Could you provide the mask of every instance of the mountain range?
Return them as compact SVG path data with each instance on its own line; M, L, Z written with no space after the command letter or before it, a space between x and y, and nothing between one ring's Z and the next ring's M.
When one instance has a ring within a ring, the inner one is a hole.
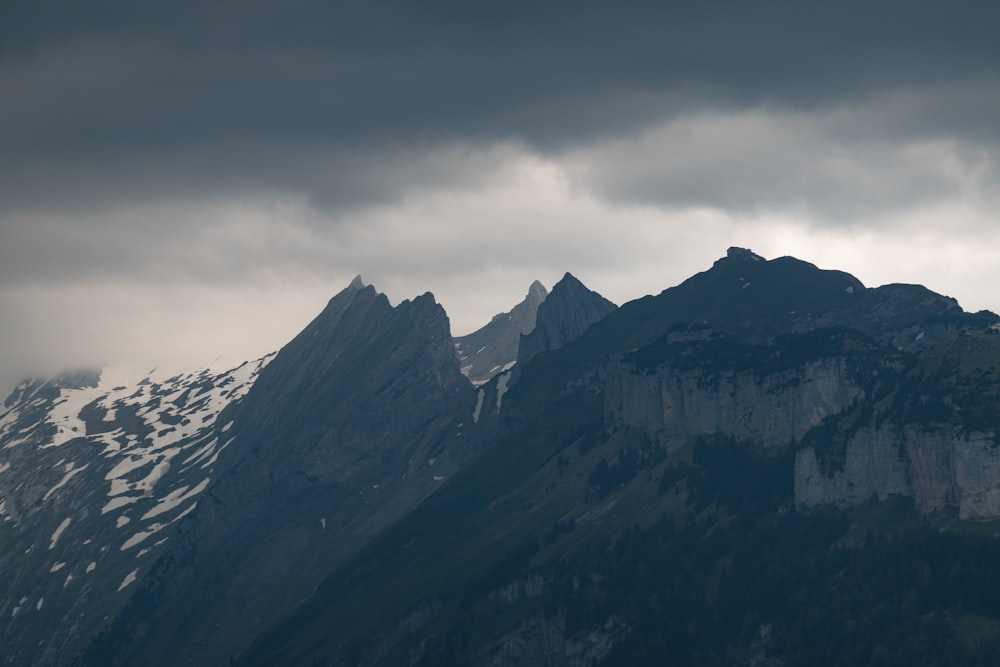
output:
M5 665L149 665L740 664L993 664L1000 654L1000 316L965 312L955 300L913 284L867 288L853 276L789 257L767 260L749 250L731 247L712 267L671 288L617 307L567 273L549 292L536 281L522 302L472 334L453 339L447 316L429 293L395 305L358 277L279 352L235 369L146 378L134 386L110 386L96 371L20 383L0 413L0 626Z

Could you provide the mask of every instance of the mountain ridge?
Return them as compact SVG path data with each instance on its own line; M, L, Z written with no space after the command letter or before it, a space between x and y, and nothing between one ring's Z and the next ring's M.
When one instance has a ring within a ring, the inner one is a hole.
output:
M965 313L955 300L909 284L869 288L842 271L829 271L790 257L767 260L747 249L731 248L712 267L656 295L615 306L567 273L542 300L537 280L515 310L534 315L534 324L502 327L508 341L517 334L516 365L488 368L474 386L445 312L429 292L395 306L358 276L277 354L244 368L241 382L199 373L108 392L88 374L65 377L74 390L36 382L21 385L0 416L0 531L19 549L0 550L0 565L21 572L0 600L5 636L13 648L6 661L29 657L40 664L224 663L234 657L242 664L319 660L330 664L617 663L656 637L628 610L649 601L633 596L624 607L609 585L633 560L607 561L634 536L637 559L649 559L642 540L679 539L709 567L715 558L747 568L710 535L738 532L740 540L756 541L751 525L803 538L815 524L841 541L905 500L907 523L937 522L961 530L968 521L1000 518L1000 319L993 312ZM671 638L691 661L748 664L752 651L785 655L746 616L713 627L720 653L681 633ZM75 589L91 574L82 530L105 525L86 513L48 515L36 526L25 508L73 503L79 512L116 498L137 498L107 512L106 526L89 536L119 555L98 562L109 604L96 604L88 588ZM10 476L42 462L50 477L28 496ZM788 646L804 630L778 607L771 608L776 636ZM712 590L727 569L703 572L701 563L666 560ZM32 648L57 617L70 624L69 640ZM62 451L93 457L93 444L103 442L105 462L59 460ZM720 614L719 601L690 600L691 609ZM28 582L49 581L44 595L24 595ZM78 591L70 608L55 586ZM109 451L115 428L124 429L118 451ZM190 476L200 464L212 479Z
M802 536L807 527L788 518L794 507L817 526L824 526L822 507L840 507L847 524L828 524L836 540L855 521L865 522L864 497L840 496L798 473L808 461L823 459L828 468L815 474L850 489L835 476L854 474L855 438L872 424L890 429L913 418L909 410L922 410L931 423L970 423L963 375L954 376L955 410L928 411L942 385L921 383L934 350L965 344L968 356L990 364L989 386L1000 387L1000 357L995 346L997 316L958 313L949 299L934 297L926 310L868 308L886 295L839 272L825 272L799 260L771 260L738 252L680 286L626 305L592 325L577 339L525 363L506 396L497 444L320 586L314 596L257 640L239 661L248 665L315 660L328 664L394 664L407 658L413 664L515 664L524 660L557 664L621 664L623 647L662 659L680 650L649 653L662 635L608 600L624 596L626 605L642 604L642 587L625 593L599 582L617 577L604 566L609 540L644 539L692 525L704 544L732 518L740 526L789 524L790 535ZM677 636L673 640L695 662L732 664L736 656L771 650L769 625L754 626L753 636L728 629L706 645ZM910 328L943 325L933 345L893 346ZM919 494L898 485L875 494L883 502L908 497L925 516L942 506L924 504ZM783 291L763 309L740 320L762 302L739 303L755 286L770 283ZM856 313L862 330L825 326L830 313ZM900 465L938 485L899 449ZM576 578L562 579L552 564L569 561ZM802 627L787 619L779 632L793 640ZM714 290L714 299L696 298L705 284ZM693 563L685 565L700 578L712 575ZM578 564L584 554L598 567L596 572ZM721 550L706 560L737 558ZM1000 434L1000 423L986 421L987 428ZM823 286L820 300L807 287ZM642 559L656 558L656 552L639 552ZM752 587L753 578L733 582ZM1000 516L995 505L985 515Z

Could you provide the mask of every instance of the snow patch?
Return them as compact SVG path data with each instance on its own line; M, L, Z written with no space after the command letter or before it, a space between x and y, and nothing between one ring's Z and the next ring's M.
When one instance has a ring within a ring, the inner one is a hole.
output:
M117 592L121 591L135 581L137 577L138 569L135 569L126 576L118 587Z
M510 373L506 373L499 376L497 380L497 398L496 403L497 409L497 413L499 413L501 406L503 396L508 390L508 385L511 375Z
M9 469L10 469L11 465L8 461L7 463L1 464L0 465L0 473L4 472Z
M60 537L65 530L71 523L71 518L67 516L60 524L52 535L50 541L49 550L54 549Z
M40 611L42 609L44 602L44 596L41 596L36 604L36 611Z
M141 496L119 496L111 499L101 510L102 515L119 508L136 502L141 499Z
M217 439L213 438L210 442L197 450L196 452L183 461L182 465L195 464L200 460L210 455L217 443Z
M65 562L58 562L54 564L53 564L48 572L52 573L56 572L62 569L66 564Z
M116 518L116 528L120 528L129 523L130 519L128 516L122 515Z
M183 486L173 491L165 497L153 508L141 517L143 521L150 519L172 510L184 502L202 493L207 487L211 478L206 478L189 492L187 486Z
M73 462L66 464L66 472L61 481L47 491L43 497L43 501L47 501L56 491L69 482L72 477L86 469L90 464L86 464L80 468L74 468Z
M86 427L84 422L79 418L79 414L83 407L92 402L101 396L101 390L97 387L81 389L60 389L59 394L48 416L48 421L56 427L56 433L51 442L41 447L44 448L60 446L75 438L86 436Z
M94 571L96 568L96 562L92 562L87 566L86 571L86 573L90 573Z
M473 419L474 423L478 423L482 408L485 396L485 392L483 389L479 389L477 397L477 402L473 414Z
M120 548L120 551L125 551L137 545L166 526L167 524L154 523L149 528L149 530L137 533L124 542Z

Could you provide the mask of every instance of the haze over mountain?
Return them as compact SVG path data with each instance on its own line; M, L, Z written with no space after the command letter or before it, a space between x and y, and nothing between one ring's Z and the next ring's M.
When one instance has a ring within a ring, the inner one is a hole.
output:
M450 332L448 317L430 293L394 305L358 277L278 353L222 374L203 372L109 388L95 373L22 383L0 413L0 561L8 576L0 598L6 664L420 664L637 664L671 659L702 664L896 663L924 657L978 665L1000 656L1000 446L1000 316L965 312L956 301L914 284L868 288L852 275L786 256L772 260L734 246L710 268L661 293L616 306L568 273L547 294L533 282L524 302L476 332L474 345L508 352L517 333L518 355L476 386L461 372L471 358Z

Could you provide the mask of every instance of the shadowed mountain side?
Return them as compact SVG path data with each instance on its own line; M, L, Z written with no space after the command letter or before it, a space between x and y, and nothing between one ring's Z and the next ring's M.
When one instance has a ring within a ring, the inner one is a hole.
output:
M219 459L220 476L182 526L177 543L158 561L131 602L85 656L85 664L221 664L240 651L266 624L296 605L330 571L390 523L410 510L475 452L476 445L463 423L471 414L474 388L459 370L446 315L429 293L391 308L385 296L357 281L332 299L323 312L279 352L233 415L232 437Z
M590 326L617 309L616 305L588 288L571 274L566 273L562 279L554 285L551 294L539 307L534 330L522 336L518 348L518 362L523 365L527 363L539 353L558 349L581 336Z
M948 298L914 288L865 289L853 277L789 258L768 261L736 248L710 270L658 295L625 305L561 346L517 365L518 376L503 397L496 444L319 586L313 596L263 634L240 659L240 664L396 665L489 664L615 665L620 664L815 664L818 656L836 656L841 664L907 664L921 655L956 656L959 664L988 664L1000 655L1000 606L973 582L1000 591L1000 569L983 555L1000 553L993 523L983 528L964 519L1000 519L1000 418L1000 319L989 313L965 314ZM900 349L891 341L938 320L947 323L934 345ZM974 535L967 540L929 528L932 522ZM558 284L539 312L536 333L543 325L545 304L556 303ZM816 621L836 638L832 645L816 635ZM961 640L974 623L981 641ZM852 326L822 326L841 316ZM905 629L883 618L907 618Z

